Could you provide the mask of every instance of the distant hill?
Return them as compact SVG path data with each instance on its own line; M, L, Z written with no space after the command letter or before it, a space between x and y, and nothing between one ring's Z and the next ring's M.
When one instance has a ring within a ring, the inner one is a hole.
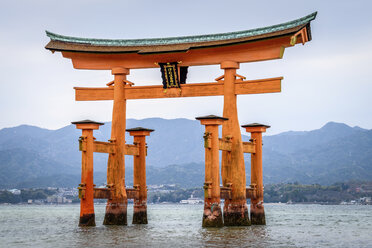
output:
M356 127L353 128L341 123L330 122L321 128L316 130L305 132L287 132L276 135L264 137L264 155L263 159L264 167L264 180L271 183L286 182L292 182L328 184L341 181L354 180L370 180L372 177L372 130L367 130Z
M341 123L329 122L321 128L316 130L303 132L288 132L264 137L264 153L263 157L264 167L264 183L291 182L329 184L341 181L356 180L370 180L372 176L372 130L367 130L357 127L351 127ZM75 186L80 182L81 155L78 149L78 138L81 134L81 130L76 130L73 124L57 130L49 130L27 125L22 125L14 128L5 128L0 131L0 188L20 187ZM147 176L148 184L176 183L186 186L195 186L202 185L204 176L204 158L203 137L204 127L197 121L185 119L175 119L169 120L158 118L151 118L141 120L127 119L127 128L139 126L156 129L147 139L148 146L147 169ZM104 183L107 163L107 154L95 154L95 180L96 184ZM110 137L111 123L107 123L93 134L99 141L107 141ZM126 158L126 183L131 185L133 172L131 157ZM245 155L246 161L247 177L249 177L249 155ZM132 143L132 138L127 135L127 144ZM244 135L244 141L250 138Z

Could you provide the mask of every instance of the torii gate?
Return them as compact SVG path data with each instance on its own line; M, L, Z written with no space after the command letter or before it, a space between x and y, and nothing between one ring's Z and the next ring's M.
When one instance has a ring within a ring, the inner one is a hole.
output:
M281 77L256 80L248 80L236 73L240 63L261 61L282 58L285 48L311 40L310 23L316 16L316 12L297 20L267 27L237 32L219 34L152 39L118 40L78 38L59 35L47 31L47 36L52 40L45 46L48 50L61 52L63 57L71 59L75 69L110 70L115 79L102 88L89 88L75 87L76 101L114 100L111 136L110 142L94 142L92 131L102 124L90 121L76 122L77 128L84 129L80 142L80 149L83 153L82 182L80 186L81 204L80 225L95 225L93 203L93 198L108 198L104 224L109 225L127 225L127 197L135 199L133 223L147 223L146 204L145 160L146 146L144 137L153 130L141 128L128 130L135 138L135 145L125 145L126 111L126 100L140 99L209 96L224 96L223 117L209 116L197 118L206 126L205 142L206 156L205 208L203 219L203 226L231 226L257 224L266 224L263 204L262 161L262 134L268 126L254 124L243 126L252 136L252 142L242 142L236 102L237 95L281 92ZM148 68L157 68L159 63L167 63L182 60L182 66L214 65L218 63L225 74L215 79L218 82L182 84L180 88L170 88L165 91L161 85L147 86L136 86L126 79L131 69ZM109 153L107 176L108 189L93 189L93 152L102 152ZM125 176L124 155L135 155L135 177L138 183L133 189L125 189ZM246 179L243 152L252 153L251 172L251 187L246 189ZM223 188L219 184L219 163L218 150L222 150L221 174ZM220 197L225 198L222 221L220 205ZM246 202L246 198L251 198L250 221ZM222 139L218 140L218 127L222 123Z

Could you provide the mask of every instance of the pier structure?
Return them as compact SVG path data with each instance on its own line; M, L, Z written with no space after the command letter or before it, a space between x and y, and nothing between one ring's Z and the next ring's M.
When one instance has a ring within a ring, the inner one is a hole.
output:
M204 190L205 194L204 201L204 209L202 227L223 227L223 219L222 212L220 204L220 191L219 148L219 141L218 126L228 119L223 117L213 116L215 115L208 115L210 116L196 117L197 120L200 120L201 124L205 126L204 142L205 152L205 177Z
M150 136L148 135L155 130L138 127L125 130L134 138L133 144L138 146L138 155L134 155L134 169L133 188L138 191L138 197L134 198L133 215L133 224L148 224L147 215L147 196L146 173L146 157L147 153L146 136Z
M264 195L263 186L263 182L262 159L262 145L263 147L262 138L262 133L267 131L265 130L271 127L266 125L256 123L248 124L241 126L246 129L246 131L251 133L251 142L254 146L254 152L251 152L251 187L255 192L255 197L251 197L250 213L251 223L255 225L265 225L266 223L264 208L263 203L263 193Z
M133 223L147 223L146 204L146 190L144 138L151 131L129 129L130 135L134 136L135 142L131 145L125 144L126 116L126 101L144 99L190 97L213 96L223 96L224 102L222 118L199 119L206 128L206 133L213 134L207 143L212 145L206 149L206 177L205 186L207 203L204 210L203 219L203 226L221 226L219 198L225 198L222 221L224 226L244 226L252 224L265 224L265 217L263 205L262 162L262 134L267 126L245 126L247 132L251 132L252 142L243 142L242 140L238 115L237 96L249 94L280 93L282 77L248 80L237 72L241 64L276 59L282 59L285 49L300 43L304 44L311 40L310 22L316 18L316 12L296 20L267 27L228 33L153 39L98 39L73 37L47 32L50 41L45 48L53 52L61 52L63 57L71 60L75 69L101 70L110 70L114 78L103 87L75 87L75 100L80 101L90 101L113 100L111 135L109 142L101 142L93 141L93 152L104 152L109 154L107 170L107 189L93 189L94 198L108 198L104 221L105 225L127 225L127 200L131 198L135 199L135 203ZM189 66L219 65L223 73L212 82L202 83L185 83ZM131 70L144 68L161 68L163 85L137 86L126 78ZM135 183L133 190L125 187L125 155L134 155ZM251 170L252 174L250 187L246 187L244 155L245 151L252 154ZM222 151L221 168L222 186L218 185L217 175L215 170L219 170L216 146ZM84 157L87 152L81 148L87 149L87 141L81 138L80 147ZM216 130L217 125L222 125L222 137L216 145L218 134ZM251 199L250 221L248 211L247 198ZM85 194L88 189L80 186L81 194ZM93 214L89 211L83 214Z
M104 222L105 225L127 225L127 199L133 199L134 203L133 224L147 224L147 190L146 183L145 164L147 153L146 137L154 130L138 127L126 130L135 138L133 144L123 144L122 158L125 155L130 155L134 157L134 183L133 188L126 188L124 181L120 191L115 189L116 180L125 178L119 176L125 174L122 172L124 168L115 167L108 168L108 178L110 177L107 182L106 188L96 188L93 182L93 152L109 154L109 160L111 155L117 155L120 146L117 145L116 140L111 138L109 142L95 141L93 134L93 130L98 130L100 125L104 125L104 123L97 122L89 120L72 122L78 129L82 129L82 135L79 139L79 149L82 153L82 170L81 183L78 188L80 201L80 215L79 226L95 226L94 199L106 199L108 200Z
M83 120L85 121L72 122L72 124L75 124L77 129L82 129L82 135L80 138L81 145L84 143L84 149L81 149L82 153L82 164L81 183L79 186L79 198L81 199L80 206L80 213L79 226L95 226L94 199L93 169L93 161L94 143L93 130L98 130L100 125L103 125L103 123L96 122L88 120Z

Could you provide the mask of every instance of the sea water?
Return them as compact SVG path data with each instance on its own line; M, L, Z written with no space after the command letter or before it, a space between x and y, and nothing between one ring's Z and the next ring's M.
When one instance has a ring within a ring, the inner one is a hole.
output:
M133 205L128 205L128 226L106 226L102 225L105 209L105 205L95 205L96 221L97 227L78 228L79 212L79 205L0 205L0 247L372 247L372 206L340 205L305 205L265 204L267 226L208 228L201 228L202 221L203 205L155 204L148 206L148 225L131 225Z

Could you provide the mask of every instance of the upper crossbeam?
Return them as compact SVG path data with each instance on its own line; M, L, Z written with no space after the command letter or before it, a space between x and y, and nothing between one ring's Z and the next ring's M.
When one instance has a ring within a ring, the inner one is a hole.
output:
M129 86L125 88L125 97L127 100L138 99L170 98L179 97L191 97L214 96L219 96L224 94L224 84L222 80L218 82L210 83L191 83L183 85L181 88L170 88L165 91L161 85L151 86ZM241 81L235 83L235 95L270 93L281 92L281 81L284 77L273 78ZM93 88L83 87L74 87L75 91L75 97L76 101L86 101L109 100L114 100L114 88L112 87Z

